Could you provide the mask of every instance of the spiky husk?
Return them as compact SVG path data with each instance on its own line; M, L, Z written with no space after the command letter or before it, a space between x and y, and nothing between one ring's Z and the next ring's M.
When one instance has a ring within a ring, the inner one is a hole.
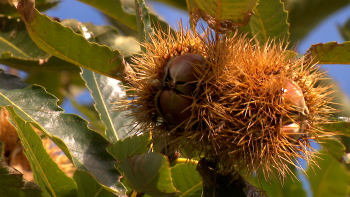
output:
M138 126L139 132L147 132L152 131L155 136L166 137L169 148L178 150L191 149L193 153L210 158L219 162L219 171L224 172L238 171L242 174L249 175L261 171L268 180L270 172L277 171L281 178L290 173L289 164L302 169L297 159L304 159L310 164L315 164L315 152L309 142L316 137L321 137L324 133L317 125L328 120L328 116L334 110L327 105L331 101L329 87L317 85L324 75L324 71L311 64L311 60L303 57L297 58L291 58L285 47L279 42L273 40L261 46L256 40L249 40L243 35L214 37L210 31L206 30L202 34L183 29L180 23L179 31L174 34L157 31L150 41L142 45L148 50L143 54L134 56L134 63L126 67L126 81L132 86L131 90L134 94L134 100L124 100L126 108L131 110ZM189 98L193 100L191 107L192 116L177 126L166 124L159 108L159 94L165 86L163 82L165 66L170 59L184 53L196 53L204 58L206 66L193 65L197 73L197 88ZM300 88L308 113L302 114L300 107L295 105L292 98L287 99L282 87L289 82ZM282 129L288 122L300 126L299 132L289 133Z

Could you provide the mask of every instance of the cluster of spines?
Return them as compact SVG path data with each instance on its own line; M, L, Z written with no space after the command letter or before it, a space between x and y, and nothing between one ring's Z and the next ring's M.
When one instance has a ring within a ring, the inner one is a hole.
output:
M323 133L316 125L325 121L333 109L327 106L331 99L328 85L315 87L318 81L325 74L309 62L311 61L303 58L295 59L289 59L285 46L274 41L269 42L262 46L253 40L249 40L243 36L237 36L229 38L224 35L215 40L210 31L206 31L201 35L196 32L185 30L180 26L180 31L166 33L159 31L151 37L151 41L143 44L147 51L139 56L135 56L133 65L126 69L126 79L131 85L133 90L137 92L134 100L128 101L127 108L132 110L141 132L153 131L155 135L166 137L168 145L174 149L186 148L199 155L203 153L207 157L218 161L223 173L236 170L246 174L250 174L262 171L266 177L275 170L283 177L291 173L289 165L293 165L302 170L297 159L304 159L311 164L315 164L314 156L315 152L310 145L309 140ZM204 68L196 67L198 78L198 86L203 87L204 91L199 95L193 96L192 115L185 123L175 129L170 130L161 118L156 102L155 97L161 88L165 65L171 58L184 53L195 53L201 55L205 60L208 66ZM308 118L308 123L305 133L301 133L299 140L294 140L285 133L281 132L281 117L288 117L291 121L295 121L289 112L295 110L295 106L283 102L281 88L286 81L294 81L303 91L303 95L310 111Z

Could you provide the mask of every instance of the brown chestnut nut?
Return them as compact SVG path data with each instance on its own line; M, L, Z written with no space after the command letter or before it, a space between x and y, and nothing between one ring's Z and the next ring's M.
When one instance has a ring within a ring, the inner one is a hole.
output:
M197 87L198 79L198 75L194 66L194 65L201 66L205 66L205 61L200 55L192 53L185 53L170 59L165 68L163 82L164 87L159 91L163 91L159 95L159 99L157 104L163 117L169 126L175 126L180 124L191 116L191 111L190 107L193 101L192 97L195 95Z

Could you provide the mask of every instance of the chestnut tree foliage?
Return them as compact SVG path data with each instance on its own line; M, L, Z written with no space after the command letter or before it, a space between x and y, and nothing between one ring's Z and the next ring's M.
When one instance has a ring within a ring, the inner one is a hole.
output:
M285 179L282 186L278 177L270 177L270 183L257 176L247 179L234 173L224 175L216 173L211 162L197 158L187 161L185 153L174 158L164 154L159 146L149 133L133 135L138 126L133 124L133 118L127 116L128 111L117 111L113 109L119 99L126 97L123 80L124 65L131 62L131 55L145 49L134 41L142 42L150 39L149 35L154 31L168 31L168 24L149 11L144 0L103 0L97 1L79 0L97 9L107 18L111 25L100 26L71 19L61 20L41 13L56 6L60 2L55 0L0 0L0 64L6 65L11 71L15 69L25 71L29 75L23 80L0 69L0 107L8 111L8 120L15 128L33 172L34 182L25 180L20 172L8 166L5 160L0 155L0 196L176 196L191 197L202 196L307 196L307 191L312 192L313 196L350 196L350 177L347 153L350 143L350 130L348 119L339 117L350 117L350 109L343 94L339 91L334 94L336 102L344 104L336 107L342 110L334 115L337 122L323 126L330 131L336 131L344 135L340 138L333 138L323 141L319 140L321 147L317 166L306 168L305 172L308 176L306 180L310 186L306 191L299 179L298 169L291 167L296 177L290 176ZM201 16L210 27L221 33L229 32L237 28L251 38L256 35L256 39L263 44L274 38L282 42L290 42L289 46L293 46L324 18L349 4L349 0L224 0L156 0L174 7L188 11L192 25ZM350 64L350 42L339 43L331 42L312 45L308 52L318 64ZM49 137L64 153L76 169L73 177L67 176L51 158L44 147L38 131ZM82 105L75 101L76 91L84 88L88 88L94 101L94 107ZM78 115L65 113L59 106L63 99L71 99L75 107L88 118L89 122ZM350 40L350 22L338 28L345 40ZM299 55L291 51L292 56Z

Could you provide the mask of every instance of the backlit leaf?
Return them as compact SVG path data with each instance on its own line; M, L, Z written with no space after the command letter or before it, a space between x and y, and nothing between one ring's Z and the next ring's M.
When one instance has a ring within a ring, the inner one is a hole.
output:
M203 183L202 178L196 169L197 165L196 164L188 163L181 163L183 164L178 164L172 168L171 169L171 173L174 185L177 189L181 192L179 196L184 197L194 197L201 196L202 194Z
M308 51L314 61L320 64L350 64L350 41L339 44L336 42L329 42L324 44L322 43L312 45Z
M341 160L345 154L345 147L341 142L336 139L323 139L321 138L316 141L327 151L327 152L333 156L336 160L341 161Z
M189 0L188 5L192 22L196 24L200 17L204 19L212 29L214 29L220 32L226 32L235 30L239 26L244 26L248 24L253 13L253 9L257 4L258 0Z
M257 6L253 9L254 13L249 23L253 35L257 35L256 37L259 41L262 44L266 43L269 39L276 38L276 40L283 40L287 43L289 36L289 25L287 22L288 13L284 9L283 3L279 0L260 0Z

